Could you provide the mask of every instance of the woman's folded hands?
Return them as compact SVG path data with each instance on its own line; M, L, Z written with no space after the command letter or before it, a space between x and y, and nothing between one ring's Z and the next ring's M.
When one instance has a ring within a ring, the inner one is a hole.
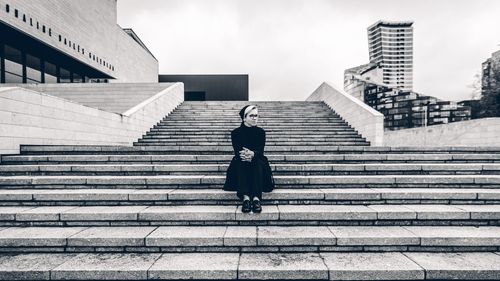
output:
M254 156L254 152L244 147L243 148L239 153L242 160L242 161L251 162Z

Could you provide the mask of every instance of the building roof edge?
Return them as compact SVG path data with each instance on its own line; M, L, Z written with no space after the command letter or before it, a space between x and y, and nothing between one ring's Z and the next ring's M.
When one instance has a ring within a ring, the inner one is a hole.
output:
M146 46L139 37L133 30L132 28L120 28L135 41L144 49L156 60L158 61L154 55L152 53Z

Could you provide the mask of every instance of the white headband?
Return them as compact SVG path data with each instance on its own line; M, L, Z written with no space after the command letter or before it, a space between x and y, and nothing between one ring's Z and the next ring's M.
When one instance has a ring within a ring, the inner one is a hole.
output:
M252 110L256 108L256 106L254 105L250 105L252 106L248 106L245 110L244 115L244 117L246 117L248 113Z

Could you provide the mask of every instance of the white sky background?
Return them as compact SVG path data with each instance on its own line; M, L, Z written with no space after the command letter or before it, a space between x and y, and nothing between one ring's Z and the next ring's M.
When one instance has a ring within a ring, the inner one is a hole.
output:
M369 62L366 28L379 19L397 21L414 20L414 91L447 100L460 100L470 98L475 74L480 72L481 65L492 53L500 48L500 0L285 0L118 0L118 22L120 26L132 28L160 62L160 74L249 74L250 100L304 100L324 81L330 81L339 88L343 88L343 73L345 69Z

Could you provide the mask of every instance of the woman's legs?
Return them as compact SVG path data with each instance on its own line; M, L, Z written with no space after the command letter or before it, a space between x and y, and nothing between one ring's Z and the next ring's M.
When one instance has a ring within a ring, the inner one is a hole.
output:
M257 200L261 200L262 196L263 184L263 169L262 164L260 161L256 161L252 166L253 182L252 180L251 193L250 195L254 201L256 198Z
M262 209L260 203L262 197L263 173L263 169L261 161L257 161L252 163L244 162L239 163L237 170L236 168L237 173L238 185L238 191L239 197L243 199L242 206L242 212L249 212L251 208L255 213L260 213ZM248 204L252 198L253 206Z

